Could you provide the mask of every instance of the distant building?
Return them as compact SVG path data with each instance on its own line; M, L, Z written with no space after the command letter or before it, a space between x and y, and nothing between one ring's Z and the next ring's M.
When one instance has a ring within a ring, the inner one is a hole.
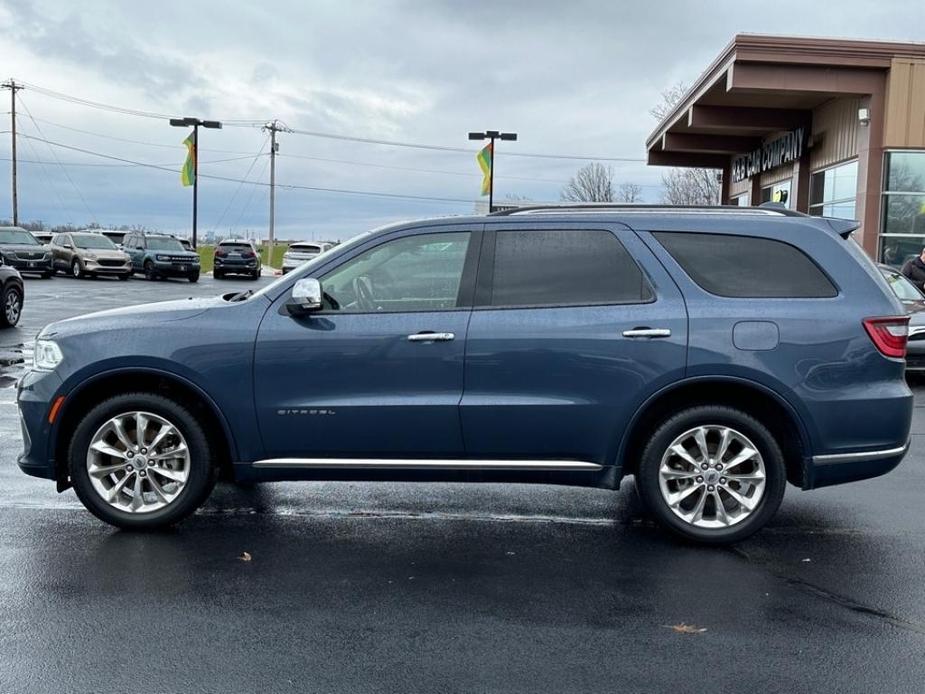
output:
M722 203L750 205L776 200L800 212L858 219L862 225L855 237L871 256L896 265L922 249L925 241L925 44L737 34L647 139L648 164L722 169Z

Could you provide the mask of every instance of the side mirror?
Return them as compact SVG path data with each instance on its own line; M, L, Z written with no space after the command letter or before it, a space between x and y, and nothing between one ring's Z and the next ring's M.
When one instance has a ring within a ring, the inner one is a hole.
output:
M313 278L299 279L294 285L291 296L286 305L290 313L294 315L301 315L322 309L323 299L322 287L319 280Z

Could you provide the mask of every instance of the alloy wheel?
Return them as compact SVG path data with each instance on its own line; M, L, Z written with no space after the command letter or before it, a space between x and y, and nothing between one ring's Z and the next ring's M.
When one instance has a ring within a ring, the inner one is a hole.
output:
M7 291L4 303L4 314L8 325L14 325L18 322L21 312L22 303L20 295L14 288Z
M93 490L108 504L121 511L137 514L149 513L166 507L178 498L189 478L191 459L186 440L178 427L163 417L149 412L134 411L120 414L106 421L93 435L87 453L86 465Z
M730 527L748 518L759 505L764 495L766 476L764 461L756 445L742 433L724 425L704 425L685 431L670 444L662 457L659 467L659 486L663 499L674 515L695 527L713 529Z

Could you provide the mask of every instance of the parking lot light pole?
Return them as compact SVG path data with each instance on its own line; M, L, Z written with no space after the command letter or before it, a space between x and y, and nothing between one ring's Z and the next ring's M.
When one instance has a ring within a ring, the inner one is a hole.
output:
M207 120L203 120L196 118L187 117L183 118L173 118L169 119L170 125L176 127L193 127L193 204L192 233L191 244L193 249L197 249L197 217L198 195L198 129L200 126L205 128L218 129L222 129L222 123L218 121Z
M518 137L516 133L510 133L491 130L483 132L470 132L467 139L482 141L486 139L490 139L491 149L491 154L489 174L489 213L493 212L493 196L495 157L496 153L494 144L496 139L511 141L516 141Z

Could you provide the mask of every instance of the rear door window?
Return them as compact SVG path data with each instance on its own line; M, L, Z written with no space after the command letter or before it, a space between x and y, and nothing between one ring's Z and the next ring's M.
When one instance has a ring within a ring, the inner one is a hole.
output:
M490 305L497 307L528 307L639 303L652 300L653 294L648 282L636 262L615 235L605 230L497 230L496 237Z
M829 298L837 296L837 289L815 262L799 249L785 242L759 237L689 232L651 232L658 241L678 263L696 284L708 292L722 297L739 298Z

